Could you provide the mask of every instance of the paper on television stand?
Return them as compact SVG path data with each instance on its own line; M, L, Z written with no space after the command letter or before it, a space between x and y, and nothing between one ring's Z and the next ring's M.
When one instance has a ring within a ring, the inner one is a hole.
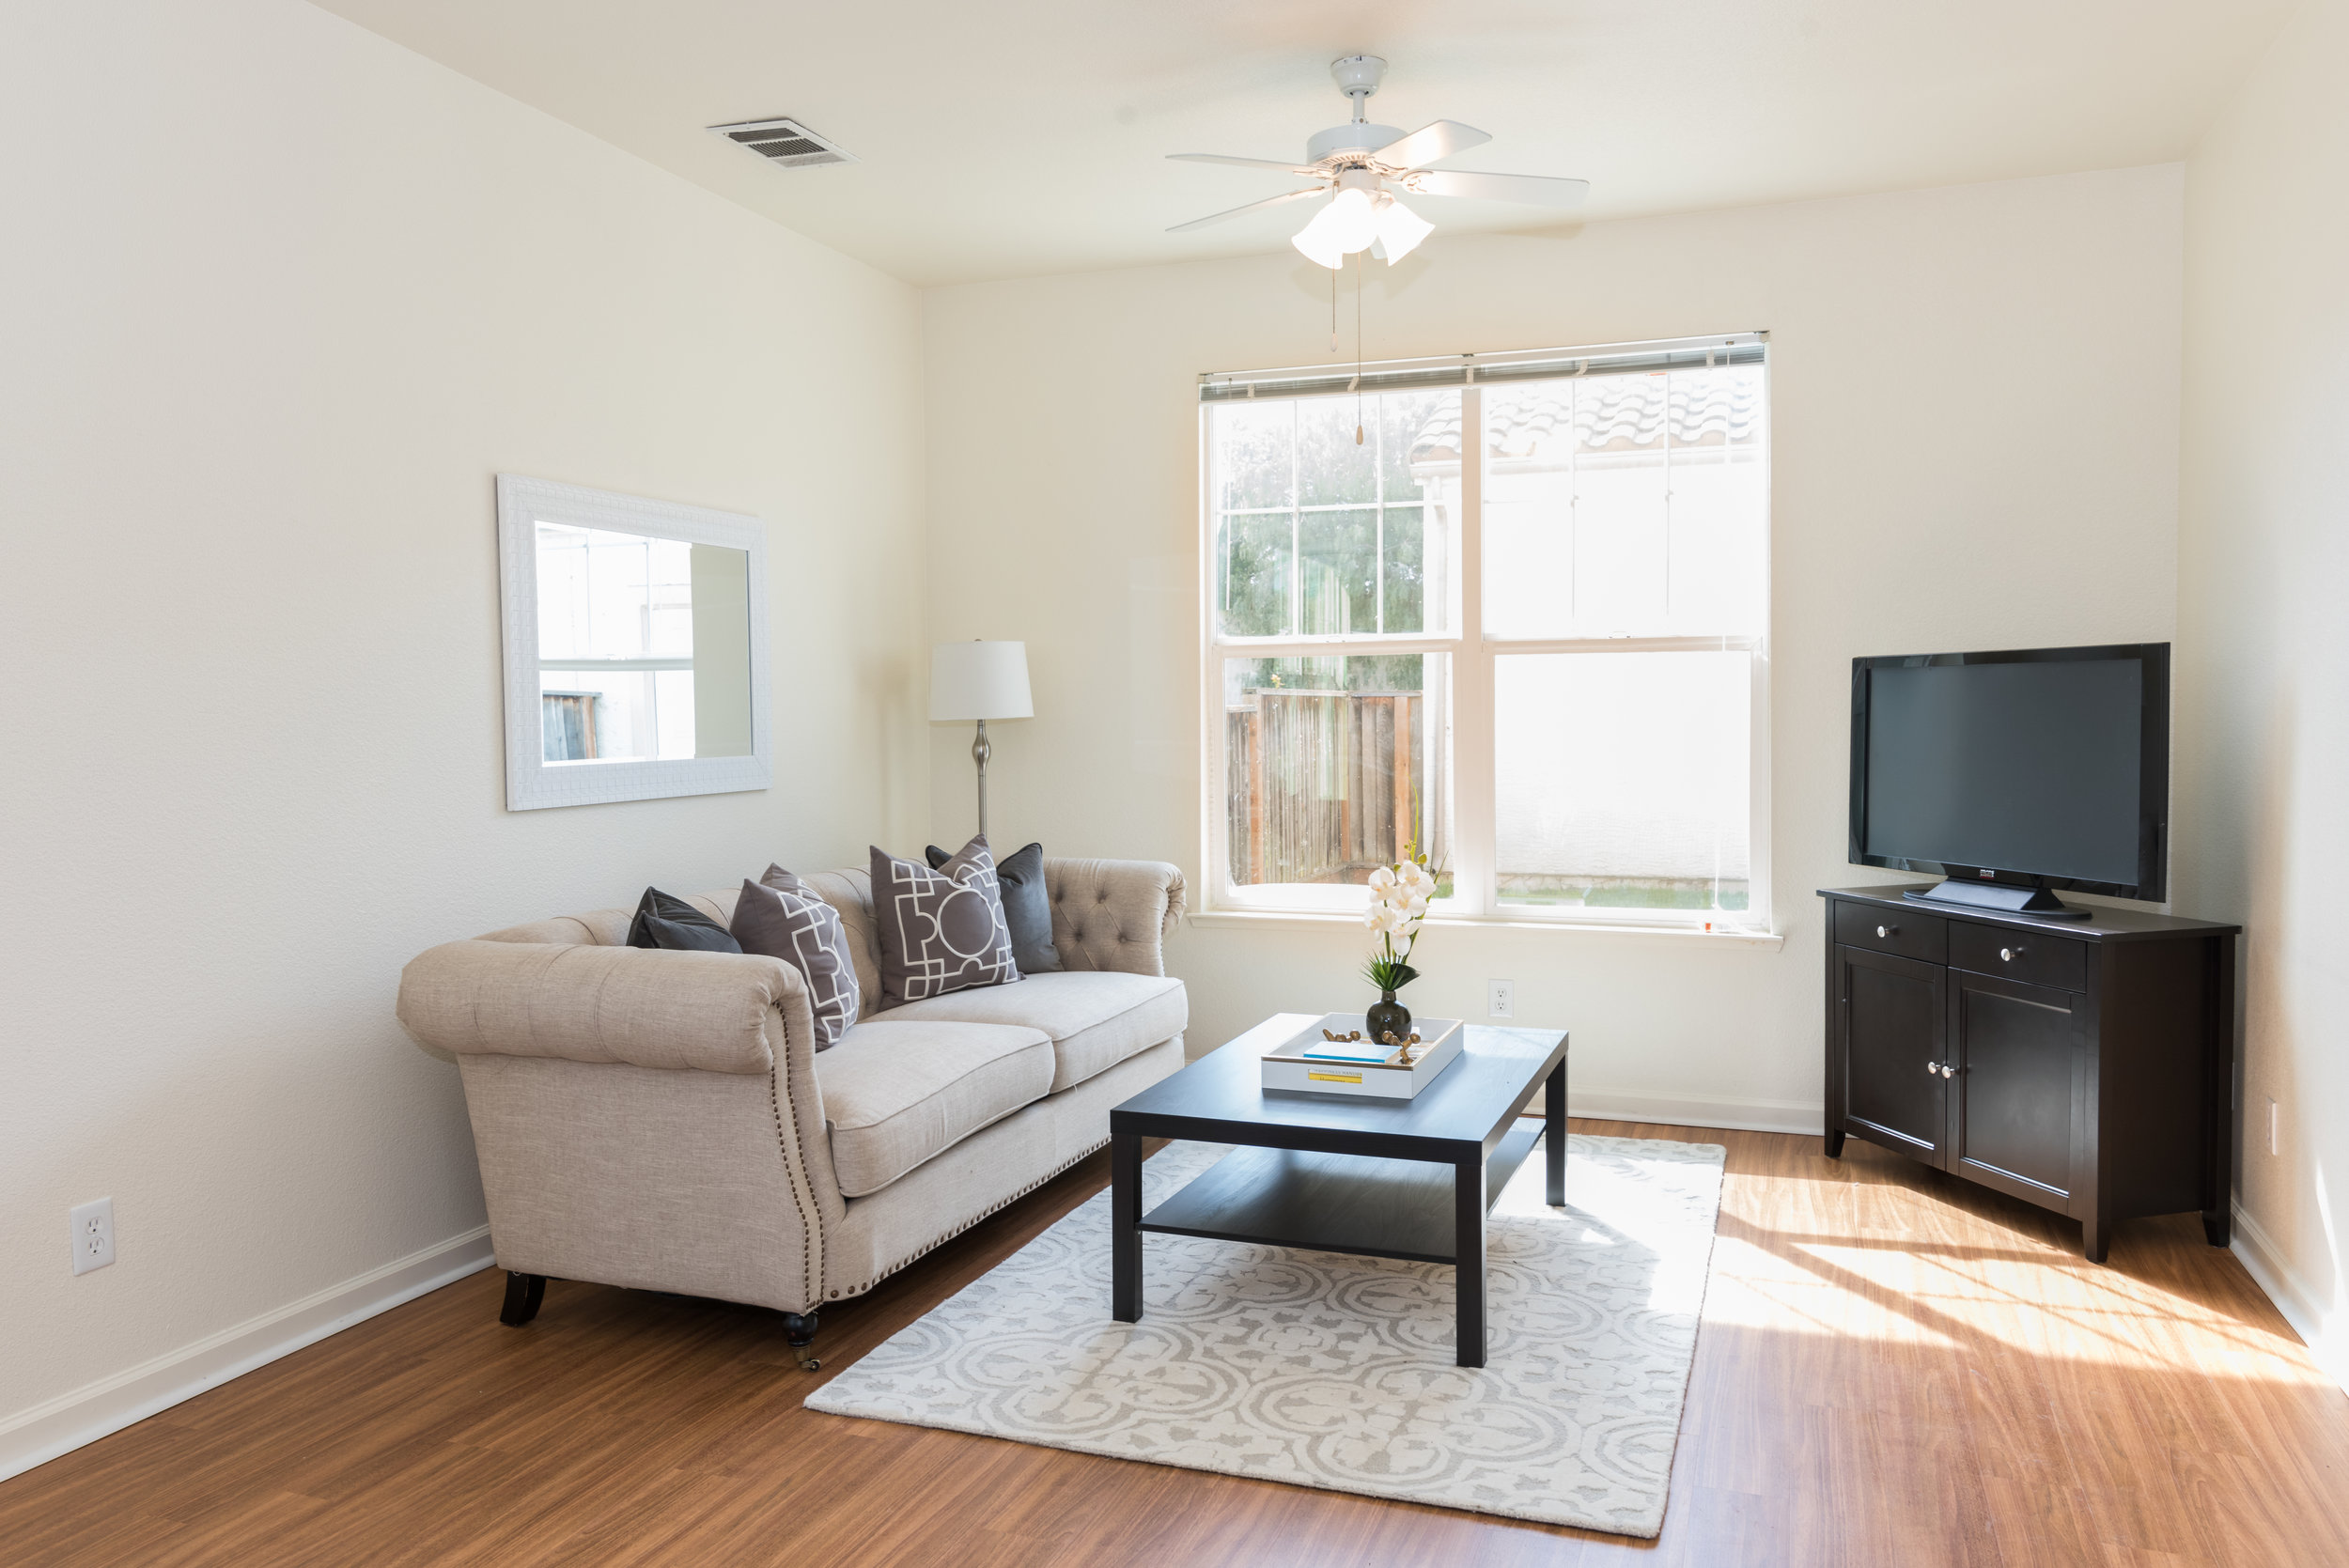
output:
M1268 1092L1410 1100L1457 1058L1465 1038L1460 1019L1415 1019L1412 1026L1426 1048L1413 1064L1403 1065L1398 1052L1389 1047L1379 1061L1339 1059L1371 1046L1368 1040L1335 1045L1325 1038L1324 1030L1341 1036L1366 1032L1365 1015L1326 1015L1261 1058L1262 1087ZM1321 1059L1308 1059L1308 1051L1317 1051Z

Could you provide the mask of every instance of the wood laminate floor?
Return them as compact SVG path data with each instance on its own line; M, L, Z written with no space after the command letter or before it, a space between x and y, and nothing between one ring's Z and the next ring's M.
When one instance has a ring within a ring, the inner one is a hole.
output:
M1823 1158L1816 1139L1577 1121L1578 1130L1721 1141L1730 1151L1719 1240L1662 1538L1653 1544L807 1412L799 1402L820 1378L795 1365L772 1313L555 1281L537 1322L518 1331L495 1323L502 1275L484 1272L384 1314L0 1486L0 1564L591 1564L1319 1565L1628 1563L1735 1565L2349 1564L2349 1396L2326 1378L2233 1258L2204 1245L2193 1216L2122 1226L2103 1268L2079 1258L2077 1226L1853 1141L1842 1162ZM855 1302L824 1310L819 1350L834 1371L966 1283L1107 1182L1098 1156Z

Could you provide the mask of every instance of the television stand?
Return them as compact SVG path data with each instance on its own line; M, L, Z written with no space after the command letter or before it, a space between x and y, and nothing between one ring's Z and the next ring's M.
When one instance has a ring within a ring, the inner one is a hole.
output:
M1906 890L1902 895L1905 899L1929 905L2029 915L2043 919L2089 920L2094 911L2066 906L2048 889L1948 878L1929 889Z
M2129 909L2098 908L2083 923L2058 926L2032 914L1939 906L1880 886L1823 891L1827 905L1825 1043L1826 1154L1842 1156L1847 1135L2082 1223L2084 1256L2102 1263L2116 1224L2139 1217L2198 1212L2212 1246L2229 1246L2234 1147L2234 980L2238 926Z

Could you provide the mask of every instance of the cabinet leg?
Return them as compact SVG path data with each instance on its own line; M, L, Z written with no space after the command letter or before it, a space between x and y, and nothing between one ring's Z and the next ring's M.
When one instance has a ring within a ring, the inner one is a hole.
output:
M2223 1208L2213 1211L2204 1211L2201 1217L2207 1241L2213 1247L2224 1249L2230 1246L2232 1238L2232 1218L2230 1209Z
M2107 1262L2110 1235L2115 1223L2092 1216L2083 1220L2083 1254L2088 1261L2101 1265Z
M1824 1136L1824 1153L1828 1158L1840 1158L1843 1153L1845 1141L1845 1133L1839 1129L1829 1129Z

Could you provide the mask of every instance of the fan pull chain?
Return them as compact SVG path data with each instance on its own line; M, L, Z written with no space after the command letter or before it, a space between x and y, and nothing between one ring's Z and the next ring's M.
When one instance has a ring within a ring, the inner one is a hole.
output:
M1364 434L1361 383L1363 363L1361 303L1363 278L1367 269L1366 256L1357 272L1357 371L1355 379L1355 389L1358 400L1358 421L1356 438L1358 446L1364 444Z
M1331 270L1331 297L1330 352L1334 355L1339 349L1338 322L1338 282L1336 270Z

